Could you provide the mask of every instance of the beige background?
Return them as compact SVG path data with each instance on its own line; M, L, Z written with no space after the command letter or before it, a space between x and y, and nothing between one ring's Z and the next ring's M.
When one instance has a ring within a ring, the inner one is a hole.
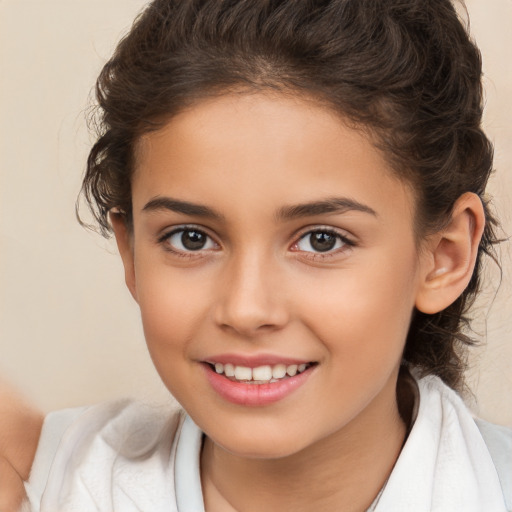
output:
M124 288L121 265L113 244L83 230L74 219L74 203L90 142L84 120L92 85L103 63L144 2L139 0L0 0L0 367L0 373L12 381L45 410L88 403L128 395L158 401L167 397L146 353L137 308ZM496 167L499 172L493 179L491 190L508 234L512 232L512 58L512 0L468 0L472 31L484 55L487 97L486 126L496 145ZM472 405L485 418L512 426L512 285L512 259L510 242L503 250L504 282L495 298L496 285L489 286L475 313L478 329L486 343L472 355L469 382L477 400ZM496 271L488 270L496 283Z

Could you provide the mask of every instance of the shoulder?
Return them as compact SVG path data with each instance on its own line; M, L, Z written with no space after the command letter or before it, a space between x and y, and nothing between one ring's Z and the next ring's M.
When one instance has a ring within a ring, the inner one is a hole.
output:
M481 419L476 418L475 421L485 442L496 468L503 491L507 508L512 511L512 428L507 427L490 423Z
M506 505L508 510L512 511L512 428L493 424L473 416L464 403L462 399L456 392L441 381L438 377L428 376L416 380L419 388L420 400L420 407L423 400L423 409L427 410L429 418L431 418L433 409L438 406L441 412L439 420L453 426L456 413L461 437L466 437L470 440L468 444L469 452L476 452L477 444L481 445L495 469L502 490ZM476 457L475 464L481 463L482 459Z
M504 465L508 467L512 475L512 428L504 426L493 424L479 418L475 418L475 421L484 439L489 450L493 456L493 460L497 460L502 461Z
M63 410L49 414L45 419L38 448L26 490L34 510L39 510L39 505L43 504L40 510L49 509L70 510L74 507L86 507L91 496L112 504L113 494L129 494L134 482L162 473L156 470L161 457L169 456L175 434L183 414L178 408L170 406L153 406L131 401L124 400L85 408Z

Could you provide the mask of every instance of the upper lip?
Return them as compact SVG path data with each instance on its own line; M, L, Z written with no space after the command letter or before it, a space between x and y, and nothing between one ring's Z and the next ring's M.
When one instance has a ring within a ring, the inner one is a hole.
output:
M254 355L240 354L227 354L220 354L208 357L203 360L203 362L213 364L217 363L226 364L230 363L236 366L242 366L252 368L268 365L273 366L280 364L283 364L287 366L294 365L307 364L313 362L310 360L297 358L270 354L258 354Z

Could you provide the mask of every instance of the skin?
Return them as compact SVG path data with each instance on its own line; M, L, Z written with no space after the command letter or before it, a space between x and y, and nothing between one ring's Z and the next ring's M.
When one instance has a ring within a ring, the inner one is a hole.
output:
M451 222L443 231L418 242L414 232L414 192L394 175L382 155L364 134L348 127L338 116L305 98L260 94L226 95L200 103L171 119L165 127L142 138L137 149L137 164L132 184L133 231L127 229L121 215L112 215L112 222L125 268L127 285L140 307L148 348L162 380L207 436L201 458L201 475L207 511L249 511L366 510L390 473L403 445L406 428L397 409L396 390L399 365L414 306L428 313L448 306L462 291L470 278L484 221L480 200L470 193L458 199ZM215 393L205 376L203 361L224 353L243 355L263 354L304 359L317 363L304 385L276 403L253 408L231 403ZM364 206L319 212L303 207L301 216L281 215L293 206L324 202L336 197ZM199 229L209 237L203 249L188 252L172 232L185 226ZM321 254L308 243L311 230L334 233L336 248ZM203 211L179 211L169 199L203 207ZM206 208L215 215L204 215Z
M0 380L0 415L1 419L0 430L0 511L5 512L13 512L18 511L25 496L23 480L27 480L42 426L43 417L40 413L23 399L8 383Z

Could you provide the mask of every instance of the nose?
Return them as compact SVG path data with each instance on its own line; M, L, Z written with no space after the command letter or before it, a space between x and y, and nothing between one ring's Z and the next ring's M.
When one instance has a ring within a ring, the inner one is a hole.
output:
M289 312L286 303L281 274L275 264L268 258L252 253L233 258L227 263L215 310L215 321L222 329L231 331L247 338L253 338L262 333L282 329L289 320Z

